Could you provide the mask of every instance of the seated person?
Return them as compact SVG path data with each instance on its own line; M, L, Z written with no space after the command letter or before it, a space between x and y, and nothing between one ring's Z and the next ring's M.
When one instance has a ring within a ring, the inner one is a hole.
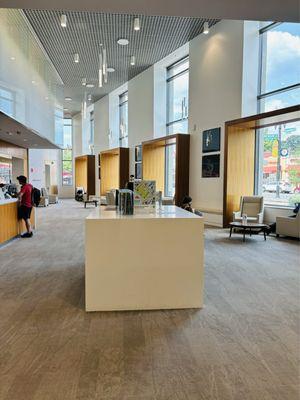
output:
M182 207L185 210L193 213L194 211L191 204L192 202L192 198L189 196L185 196L182 201L181 209Z

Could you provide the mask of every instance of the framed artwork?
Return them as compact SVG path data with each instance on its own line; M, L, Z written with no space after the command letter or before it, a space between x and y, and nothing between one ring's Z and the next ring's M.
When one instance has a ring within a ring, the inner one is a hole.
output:
M212 129L203 131L202 144L202 151L203 153L214 152L220 151L220 134L221 128L216 128Z
M211 178L220 177L220 154L216 154L218 155L207 155L202 157L202 177L205 178Z
M135 162L141 162L142 160L142 145L139 145L135 147Z
M153 204L155 198L156 186L156 182L154 181L148 181L144 180L138 181L135 180L134 185L134 194L135 204L144 205L148 205Z
M142 164L143 163L139 162L135 164L135 179L142 179Z

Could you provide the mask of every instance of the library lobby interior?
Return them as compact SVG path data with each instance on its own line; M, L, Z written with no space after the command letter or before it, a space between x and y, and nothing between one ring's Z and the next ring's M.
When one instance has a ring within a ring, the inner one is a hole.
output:
M300 9L298 0L253 0L247 3L236 0L186 0L184 5L176 0L110 0L59 0L0 0L0 400L300 400L300 93Z

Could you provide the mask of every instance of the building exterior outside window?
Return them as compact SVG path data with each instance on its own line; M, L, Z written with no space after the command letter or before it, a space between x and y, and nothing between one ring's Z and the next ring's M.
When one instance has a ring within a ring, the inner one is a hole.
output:
M120 147L128 147L128 91L127 91L120 95L119 96L119 143Z
M71 186L73 183L73 165L72 142L72 119L64 119L63 141L62 160L62 185L65 186Z
M260 31L260 79L258 99L258 108L261 113L300 104L300 23L271 23L264 26ZM261 129L257 134L257 142L259 150L257 182L257 192L264 195L266 205L291 206L300 201L300 122L297 121Z
M189 58L187 57L167 67L167 134L180 133L188 133L188 101L189 79Z
M15 114L15 104L14 93L11 91L2 87L0 87L0 110L9 116L13 117Z

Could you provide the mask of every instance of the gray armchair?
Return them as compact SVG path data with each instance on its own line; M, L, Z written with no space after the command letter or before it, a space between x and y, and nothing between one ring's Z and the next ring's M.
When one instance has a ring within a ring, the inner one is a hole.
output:
M242 215L245 214L247 215L247 219L249 222L258 223L263 223L264 210L264 206L263 197L261 196L242 196L240 202L240 210L236 212L233 212L233 222L238 222L242 221Z

